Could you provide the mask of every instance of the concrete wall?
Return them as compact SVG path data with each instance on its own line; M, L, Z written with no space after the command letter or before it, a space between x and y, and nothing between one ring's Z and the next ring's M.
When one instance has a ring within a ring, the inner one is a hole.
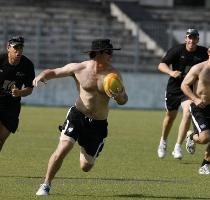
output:
M149 74L143 73L122 73L123 78L125 87L128 95L129 96L129 100L127 104L123 106L118 106L115 102L111 100L110 105L112 107L134 108L153 109L164 109L164 94L166 85L168 78L168 76L161 74L147 73ZM73 105L78 94L75 86L74 81L70 76L66 78L58 79L54 80L50 80L46 85L41 85L33 90L33 94L27 97L22 98L22 102L26 104L39 105L45 105L64 106Z
M164 0L141 0L139 1L141 5L150 6L160 6L169 7L173 7L174 1L172 0L166 0L168 1Z

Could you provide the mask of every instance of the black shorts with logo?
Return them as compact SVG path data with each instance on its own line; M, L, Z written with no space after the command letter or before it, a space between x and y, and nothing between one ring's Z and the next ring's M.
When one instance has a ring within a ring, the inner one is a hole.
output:
M201 132L205 130L210 129L210 105L207 105L204 109L200 108L193 103L191 103L190 107L190 111L192 116L192 120L194 128L194 132L200 133Z
M19 122L19 116L21 107L20 102L12 102L2 103L0 100L0 120L3 124L10 132L15 133L16 129L17 130Z
M182 93L171 93L166 91L165 94L165 106L168 111L178 110L180 106L182 101L186 100L186 96Z
M86 153L94 157L97 157L102 150L104 144L104 140L107 136L108 132L108 124L107 120L96 120L89 118L82 113L74 106L69 109L66 119L62 126L61 131L66 135L73 138L76 141L78 141L79 145L83 147L85 149Z

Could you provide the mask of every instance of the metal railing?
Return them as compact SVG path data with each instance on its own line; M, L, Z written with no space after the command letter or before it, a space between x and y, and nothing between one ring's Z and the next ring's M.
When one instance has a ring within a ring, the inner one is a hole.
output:
M122 51L116 52L113 62L117 69L124 71L156 71L156 67L161 57L155 56L153 49L148 49L146 43L140 42L138 38L142 37L141 33L138 30L136 35L132 35L130 31L125 29L124 25L118 22L114 19L107 19L106 17L99 19L90 18L84 23L84 18L75 18L71 16L63 18L62 17L55 19L48 16L42 17L34 17L30 18L24 17L17 19L11 19L6 17L0 16L0 41L1 49L3 50L5 46L5 41L13 35L19 34L24 36L26 41L24 51L25 55L30 57L38 68L42 68L60 66L70 62L78 62L88 58L87 54L82 51L89 50L91 41L96 38L107 37L112 39L115 47L122 47ZM190 27L198 28L200 35L200 45L209 46L210 42L210 25L207 23L198 24L172 23L159 23L151 21L145 21L139 24L140 29L144 31L149 37L157 43L158 47L163 48L165 52L170 47L175 44L174 42L180 43L184 41L185 31Z

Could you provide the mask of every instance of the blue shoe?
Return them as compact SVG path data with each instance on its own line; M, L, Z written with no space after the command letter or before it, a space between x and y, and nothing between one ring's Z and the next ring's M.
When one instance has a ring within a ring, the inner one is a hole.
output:
M40 185L40 187L36 193L36 195L40 196L49 195L50 188L51 187L47 184L44 183Z

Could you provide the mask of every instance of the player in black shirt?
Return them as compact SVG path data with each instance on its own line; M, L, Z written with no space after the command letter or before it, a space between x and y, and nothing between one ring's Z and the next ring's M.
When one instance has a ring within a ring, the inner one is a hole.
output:
M24 44L24 38L20 36L14 37L9 40L7 44L7 52L0 54L0 150L1 150L6 140L10 134L15 132L18 126L19 121L19 117L21 106L21 97L29 95L32 93L33 87L32 82L35 76L34 67L33 63L26 57L23 54L22 56Z
M180 104L182 107L183 113L181 122L179 128L177 140L172 154L174 158L178 159L182 159L182 151L181 146L186 136L186 133L190 126L190 120L191 116L189 110L189 106L191 102L183 93L181 90L181 84L185 76L192 66L208 59L207 48L197 45L199 41L199 32L195 29L188 29L186 33L185 40L185 44L181 44L174 47L168 50L166 54L162 59L158 67L160 71L170 76L167 86L165 95L165 99L166 111L162 127L162 134L159 145L158 150L158 158L164 158L166 154L167 140L170 131L177 114Z

